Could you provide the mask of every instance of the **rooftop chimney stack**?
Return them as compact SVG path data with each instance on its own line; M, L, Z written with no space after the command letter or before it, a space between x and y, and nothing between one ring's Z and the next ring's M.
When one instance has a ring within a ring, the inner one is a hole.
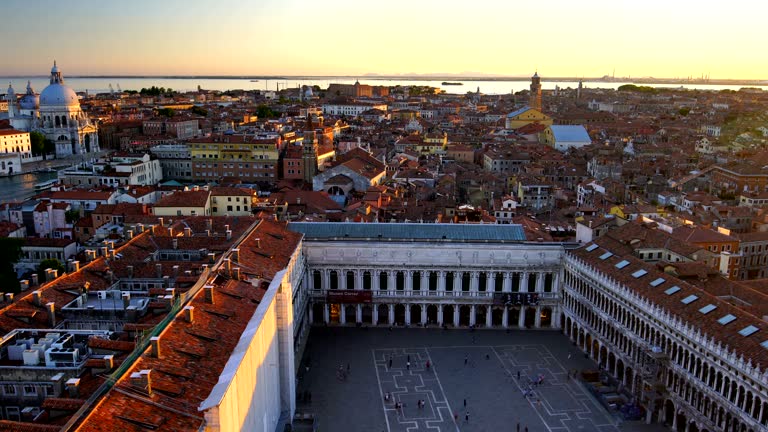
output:
M109 253L109 248L105 246L104 246L100 248L100 250L101 256L108 257Z
M162 268L162 264L160 263L158 263L155 265L156 269L156 277L158 278L162 278L163 274Z
M34 291L33 290L32 296L33 294L33 304L36 306L42 306L41 299L42 291L38 290Z
M183 309L183 314L185 321L189 323L193 323L194 317L194 307L192 306L185 306Z
M178 240L177 238L173 238L172 241L172 249L177 250L178 248Z
M132 279L134 274L134 269L133 265L129 265L125 267L127 268L126 269L128 276L129 279Z
M205 285L204 288L205 295L205 299L206 303L213 304L214 304L214 289L213 285Z
M173 228L168 227L170 228L168 228L169 233L169 237L174 237L174 232Z
M233 269L232 278L235 280L240 280L240 268L238 267L236 267Z
M175 265L172 267L173 271L174 278L177 278L179 274L180 267L179 265Z
M211 220L210 218L206 220L206 228L208 231L212 231L212 218Z
M5 292L4 297L6 303L10 303L13 301L14 295L13 293L6 293Z
M215 262L215 253L208 253L209 261L210 264L214 264Z
M104 363L104 368L107 370L112 370L114 367L114 356L112 355L105 355L103 359L104 359L105 365Z
M25 279L20 281L20 287L21 291L25 291L29 289L30 285L30 281Z
M130 377L130 381L133 386L145 391L146 393L150 395L152 394L151 385L151 380L150 376L151 374L151 370L142 370L138 372L131 373Z
M161 227L164 226L164 218L160 217L159 219L158 217L158 223Z
M184 230L184 236L187 237L191 237L192 235L192 231L190 227L185 227Z
M139 233L143 233L144 231L144 225L140 223L136 226L138 234Z
M80 379L78 378L71 378L66 381L65 386L71 398L79 398L79 389Z
M31 276L31 286L38 286L39 284L39 276L37 273L33 273Z
M121 295L122 300L123 308L126 309L130 306L131 294L128 292L123 292Z
M72 261L71 262L71 272L75 273L79 271L80 267L80 265L79 261L75 260L74 260Z
M232 251L232 258L234 261L239 263L240 261L239 256L239 252L240 252L239 248L234 248Z
M227 240L231 240L232 236L232 231L230 230L226 230L226 238Z
M160 337L156 336L150 338L151 349L151 353L152 357L156 358L160 358L161 354L160 339Z
M56 324L55 307L55 303L53 302L50 302L46 303L46 309L49 316L49 320L51 327L51 328L55 328Z
M230 258L225 258L225 262L226 270L228 274L231 274L231 262Z
M129 240L133 239L134 233L134 231L132 230L127 230L126 233L126 238Z

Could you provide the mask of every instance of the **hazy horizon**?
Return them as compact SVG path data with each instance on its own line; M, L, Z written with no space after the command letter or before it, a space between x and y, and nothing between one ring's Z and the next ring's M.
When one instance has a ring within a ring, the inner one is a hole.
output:
M708 76L712 79L768 80L768 57L761 55L768 4L737 0L726 7L715 1L649 1L642 4L604 0L521 2L478 0L469 9L464 2L428 0L417 2L393 0L385 4L368 4L350 0L329 0L321 3L302 0L263 0L259 2L184 0L118 2L31 0L4 0L3 5L5 19L0 34L7 40L4 64L0 65L0 76L45 76L56 59L65 76L346 76L352 77L403 76L529 77L535 70L543 77L591 77L681 79Z

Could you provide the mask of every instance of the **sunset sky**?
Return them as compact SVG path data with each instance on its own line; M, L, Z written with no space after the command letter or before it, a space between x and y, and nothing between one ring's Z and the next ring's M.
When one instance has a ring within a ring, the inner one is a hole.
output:
M94 1L2 0L3 23L0 29L3 51L0 75L46 75L55 58L68 75L332 75L456 73L529 76L534 69L544 76L609 76L615 68L616 77L698 77L709 72L711 78L768 79L768 57L765 53L767 3L754 1L666 0L627 1L609 0L472 1L398 0L379 1L353 0L306 1L302 0L160 0Z

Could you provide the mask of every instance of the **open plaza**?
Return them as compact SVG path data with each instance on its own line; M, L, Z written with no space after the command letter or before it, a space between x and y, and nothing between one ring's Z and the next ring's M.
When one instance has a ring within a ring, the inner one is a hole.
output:
M554 331L450 330L411 328L369 328L313 327L297 381L298 413L314 413L320 431L515 431L518 423L521 430L546 432L605 431L665 431L664 426L622 421L618 413L609 411L589 392L580 372L598 368L566 336ZM542 384L530 385L541 378ZM575 379L572 372L577 370L579 374Z

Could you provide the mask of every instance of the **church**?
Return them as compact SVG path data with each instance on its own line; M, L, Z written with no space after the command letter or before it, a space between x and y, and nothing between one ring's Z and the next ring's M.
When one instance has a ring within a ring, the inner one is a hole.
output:
M55 61L50 76L50 84L38 96L28 82L25 94L17 101L15 91L10 85L7 92L9 105L8 109L11 126L15 129L28 132L37 131L43 133L46 137L54 142L56 147L56 157L64 157L76 154L87 154L99 151L97 126L90 121L80 107L78 96L71 88L64 84L64 78Z

